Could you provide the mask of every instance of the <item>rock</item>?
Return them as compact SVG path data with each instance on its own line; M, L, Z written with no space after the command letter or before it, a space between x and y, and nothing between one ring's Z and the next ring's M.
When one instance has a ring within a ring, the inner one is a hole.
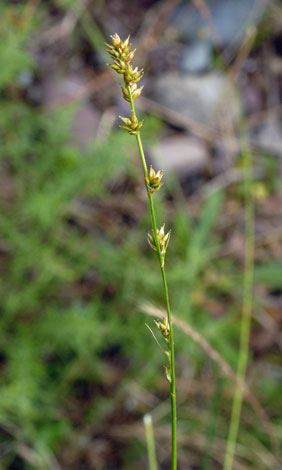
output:
M197 123L206 125L213 129L217 129L222 127L222 123L226 124L228 120L232 121L236 119L237 113L235 102L235 98L230 84L227 78L221 72L212 72L201 76L190 76L173 73L167 73L156 79L153 85L152 92L152 98L160 104Z
M95 109L91 104L86 103L80 107L75 114L74 118L73 129L73 142L75 146L84 151L91 143L95 137L99 125L100 117L99 113Z
M151 148L151 155L153 167L157 170L160 169L165 172L172 172L176 173L178 177L183 178L201 171L208 163L209 157L207 147L197 139L189 136L182 135L180 136L167 137Z
M78 75L73 74L71 75L63 76L51 73L52 74L46 74L45 79L43 83L43 101L46 105L51 107L53 105L66 103L83 90L86 84L86 82L83 78Z
M267 152L272 153L282 158L282 127L280 123L277 119L273 118L268 118L263 125L259 131L255 135L251 137L251 142L254 146L259 147L259 149Z
M212 51L212 47L210 42L206 41L201 41L199 40L185 46L181 59L180 66L181 71L185 73L200 73L204 71L207 71L211 64Z
M208 16L212 17L210 21L216 33L215 41L220 40L221 45L228 46L239 44L242 39L249 25L256 25L260 20L270 0L205 0L204 6L200 12L200 1L198 9L193 2L183 2L176 9L170 23L170 27L174 29L178 37L186 42L203 36L212 38L212 34Z
M43 94L42 98L46 107L60 106L69 103L83 91L86 85L86 81L81 77L77 75L59 76L49 74L43 84ZM99 112L89 103L82 102L80 106L75 113L73 119L73 124L72 143L82 151L86 150L95 137L95 134L98 127L100 116Z

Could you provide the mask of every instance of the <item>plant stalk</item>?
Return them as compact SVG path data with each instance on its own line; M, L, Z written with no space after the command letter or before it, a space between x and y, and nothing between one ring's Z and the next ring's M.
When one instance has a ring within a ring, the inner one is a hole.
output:
M143 418L144 425L145 429L147 448L149 464L149 470L158 470L156 454L155 445L154 433L153 428L152 418L151 414L146 414Z
M171 434L172 456L172 461L171 470L177 470L177 425L176 402L175 357L174 349L173 328L171 317L171 312L165 268L162 262L162 258L160 246L157 232L157 228L155 211L153 197L146 184L146 189L149 203L153 234L156 242L157 252L161 271L166 303L167 318L170 331L169 353L170 355L170 378L171 376L170 385L171 407ZM145 178L148 174L148 170L140 133L138 131L136 138L140 155ZM129 85L127 89L130 99L131 111L135 114L135 109L131 91Z
M247 367L249 351L249 341L250 335L253 298L254 268L254 251L255 247L254 234L254 205L253 194L252 171L252 157L246 141L246 137L244 134L243 140L244 188L245 210L245 264L244 269L243 292L242 318L241 322L239 355L237 367L237 376L240 381L244 381ZM235 390L233 401L232 410L223 469L224 470L232 470L233 463L240 421L243 398L243 388L237 386Z

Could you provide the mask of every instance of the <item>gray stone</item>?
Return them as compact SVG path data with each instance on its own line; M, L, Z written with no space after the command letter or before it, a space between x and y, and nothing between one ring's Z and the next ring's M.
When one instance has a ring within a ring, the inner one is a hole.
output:
M75 114L74 118L73 129L73 142L78 148L82 150L86 150L93 141L96 135L100 119L100 115L92 105L86 103L80 107Z
M190 76L170 73L164 74L156 80L153 86L152 96L155 101L162 105L199 124L208 126L212 129L221 128L222 122L226 123L227 121L236 119L237 113L235 102L235 98L230 83L227 78L219 72L212 72L201 76Z
M57 105L67 103L75 96L83 91L86 85L86 80L80 76L74 74L65 76L53 74L46 74L45 79L43 83L43 100L46 105L52 107L50 106Z
M59 76L49 74L46 79L43 85L43 100L46 107L61 106L70 103L84 91L86 84L85 79L77 75ZM100 113L96 110L94 106L87 102L82 101L80 104L73 117L73 122L72 143L81 150L84 151L88 148L95 137L98 128L100 117Z
M280 121L274 118L268 118L256 135L251 136L251 143L256 146L261 150L272 153L278 156L282 157L282 126Z
M181 71L185 73L199 73L205 71L210 67L211 63L212 50L211 43L207 41L195 41L190 44L185 46L181 59L180 66Z
M181 178L201 171L208 163L209 156L208 155L208 151L205 145L197 139L189 136L180 136L166 137L153 147L150 152L154 169L160 169L165 172L174 172Z
M214 38L218 43L217 38L225 46L229 46L237 43L241 41L248 26L257 24L260 20L266 8L270 2L269 0L204 0L209 12L203 8L202 12L195 6L193 2L187 3L182 3L175 11L170 23L170 27L174 29L179 38L186 41L194 40L200 37L212 37L213 33L211 29L216 30L216 37Z

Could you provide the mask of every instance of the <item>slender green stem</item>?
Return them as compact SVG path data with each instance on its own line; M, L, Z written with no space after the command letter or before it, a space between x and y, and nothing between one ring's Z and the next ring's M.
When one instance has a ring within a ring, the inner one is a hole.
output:
M170 384L171 406L171 414L172 418L171 422L172 440L172 470L177 470L177 421L176 398L176 389L175 366L174 339L173 338L173 330L171 318L170 304L169 299L167 283L166 278L165 271L164 267L161 267L164 288L165 292L168 321L170 329L170 371L171 379Z
M157 249L157 254L159 261L162 277L166 303L167 317L170 333L169 351L170 357L170 378L171 376L170 384L171 406L171 429L172 451L172 470L177 470L177 425L176 402L175 358L174 348L173 329L169 297L165 269L163 262L157 231L156 218L153 197L146 184L147 195L149 203L153 234ZM142 143L140 134L138 131L136 138L142 163L145 178L148 174L147 165ZM131 110L135 115L135 110L130 87L127 88L130 99Z
M154 434L151 414L146 414L143 419L144 423L146 438L148 456L149 464L149 470L156 470L158 469L157 462L155 446Z
M244 147L243 151L244 165L244 183L245 205L245 258L242 315L240 337L240 345L237 369L237 376L242 382L245 378L249 352L249 342L251 323L253 296L254 260L254 210L253 189L251 167L252 169L252 157L247 144L245 134L242 143ZM237 387L234 394L230 424L228 436L224 463L223 470L232 470L240 421L243 397L243 391L242 387Z

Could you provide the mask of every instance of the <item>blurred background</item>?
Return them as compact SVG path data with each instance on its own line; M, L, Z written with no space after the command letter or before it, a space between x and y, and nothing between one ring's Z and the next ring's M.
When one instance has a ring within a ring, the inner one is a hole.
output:
M142 415L149 412L153 415L159 469L170 469L170 403L164 369L166 359L145 324L156 331L151 313L165 305L158 265L145 239L150 223L143 178L135 140L119 128L118 115L129 115L128 104L122 100L117 78L107 65L104 43L116 32L124 39L129 33L136 52L135 64L145 68L143 96L137 101L138 116L145 119L142 133L148 161L165 172L165 185L155 196L159 223L173 230L166 263L173 313L195 330L175 329L179 430L179 470L222 469L235 381L225 363L236 371L241 320L245 238L243 173L245 148L252 153L254 178L251 195L255 202L255 276L253 313L247 383L251 391L244 402L234 466L235 470L261 470L282 468L277 451L282 440L282 327L282 219L282 195L280 182L282 163L281 101L282 91L282 8L279 1L255 0L76 0L0 1L0 245L1 293L0 342L0 470L139 470L148 468Z

